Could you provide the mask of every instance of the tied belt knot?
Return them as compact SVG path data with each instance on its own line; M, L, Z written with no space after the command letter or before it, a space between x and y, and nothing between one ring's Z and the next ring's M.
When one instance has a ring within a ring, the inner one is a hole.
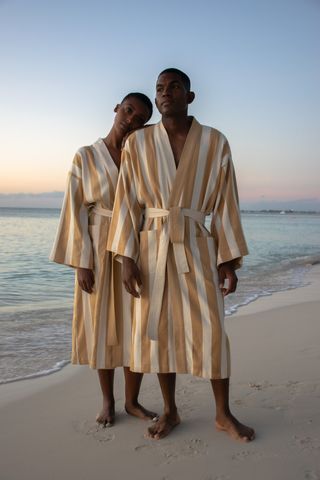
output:
M168 221L163 224L159 240L158 255L156 261L155 274L150 303L150 307L148 317L148 337L152 340L158 341L158 330L165 283L165 277L169 243L172 243L178 274L183 274L189 272L189 266L187 260L184 243L185 233L185 217L190 218L199 223L204 225L205 213L197 210L190 209L179 207L172 207L168 209L154 208L146 208L144 213L145 219L151 218L168 217ZM150 241L156 241L155 239Z

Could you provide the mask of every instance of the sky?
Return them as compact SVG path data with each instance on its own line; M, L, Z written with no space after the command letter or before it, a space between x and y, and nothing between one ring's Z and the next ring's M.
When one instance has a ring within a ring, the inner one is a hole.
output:
M1 64L0 87L0 194L34 194L64 190L66 175L75 152L80 146L93 143L98 137L105 136L112 125L115 105L130 91L142 91L154 99L156 76L165 68L173 66L184 70L190 77L196 97L188 112L202 123L213 126L225 133L231 146L238 180L241 202L247 206L277 201L299 204L313 203L320 208L320 97L319 93L320 77L320 0L225 0L163 0L159 3L147 0L91 1L74 0L36 1L0 0L0 52ZM151 122L160 120L156 111Z

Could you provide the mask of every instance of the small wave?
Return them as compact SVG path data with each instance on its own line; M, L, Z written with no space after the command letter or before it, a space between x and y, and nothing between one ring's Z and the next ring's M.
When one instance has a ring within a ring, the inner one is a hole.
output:
M306 283L302 283L286 287L278 288L260 292L256 294L246 297L243 301L236 304L230 306L225 309L225 314L226 316L230 316L237 312L240 307L245 306L257 300L262 297L267 296L271 296L275 293L293 290L301 287L309 285L309 282L304 282Z
M288 260L288 259L280 261L279 264L280 267L285 267L289 269L301 266L311 266L316 265L320 263L320 255L307 255L309 256L304 256L298 257L292 260Z
M23 380L31 379L49 375L61 370L64 367L70 363L69 361L61 361L59 362L58 362L50 369L45 370L31 374L25 376L21 376L13 378L6 379L4 380L0 380L0 385L4 384L11 383Z

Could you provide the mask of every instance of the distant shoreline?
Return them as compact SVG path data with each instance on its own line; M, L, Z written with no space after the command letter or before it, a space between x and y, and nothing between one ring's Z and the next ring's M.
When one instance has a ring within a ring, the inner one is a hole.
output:
M320 215L320 211L312 210L303 210L281 209L241 209L241 213L250 214L279 214L293 215L291 214L300 215ZM38 207L33 206L28 207L22 206L0 206L0 210L53 210L60 211L62 207L52 207L48 206L46 207L36 206Z

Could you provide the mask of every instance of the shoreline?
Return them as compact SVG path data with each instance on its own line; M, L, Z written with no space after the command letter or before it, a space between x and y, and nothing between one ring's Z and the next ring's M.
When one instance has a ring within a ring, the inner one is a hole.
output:
M226 317L226 328L231 342L232 368L230 400L233 412L242 421L254 427L257 434L256 441L246 444L235 442L213 428L214 408L209 382L189 375L178 375L177 380L177 402L183 423L167 438L158 442L143 438L148 423L125 415L124 406L124 385L122 369L117 369L115 377L115 389L117 420L115 427L104 429L94 423L101 401L96 373L87 367L68 365L56 374L0 385L1 450L0 471L3 480L40 480L48 476L52 479L99 479L106 475L112 480L122 480L127 477L138 480L195 480L239 480L280 478L284 480L320 479L320 424L319 401L320 397L319 350L320 326L319 318L320 265L315 265L307 275L308 285L297 289L275 293L244 306L234 315ZM141 393L141 403L154 411L161 412L162 402L156 375L144 375Z
M317 270L318 268L320 276L320 261L306 266L310 269L304 273L303 280L303 284L295 287L286 287L282 290L271 292L264 294L257 294L257 297L249 299L244 303L236 304L233 306L226 309L225 319L226 325L231 317L232 318L252 313L257 313L266 310L272 309L282 305L289 305L295 301L290 292L301 289L307 289L308 292L312 292L311 295L312 299L315 293L311 286L318 275ZM71 364L70 360L60 360L53 367L46 370L37 372L24 376L2 380L0 382L0 386L25 381L35 380L56 374L63 370ZM66 308L68 309L72 309L72 305L71 305ZM65 307L60 307L64 309Z

